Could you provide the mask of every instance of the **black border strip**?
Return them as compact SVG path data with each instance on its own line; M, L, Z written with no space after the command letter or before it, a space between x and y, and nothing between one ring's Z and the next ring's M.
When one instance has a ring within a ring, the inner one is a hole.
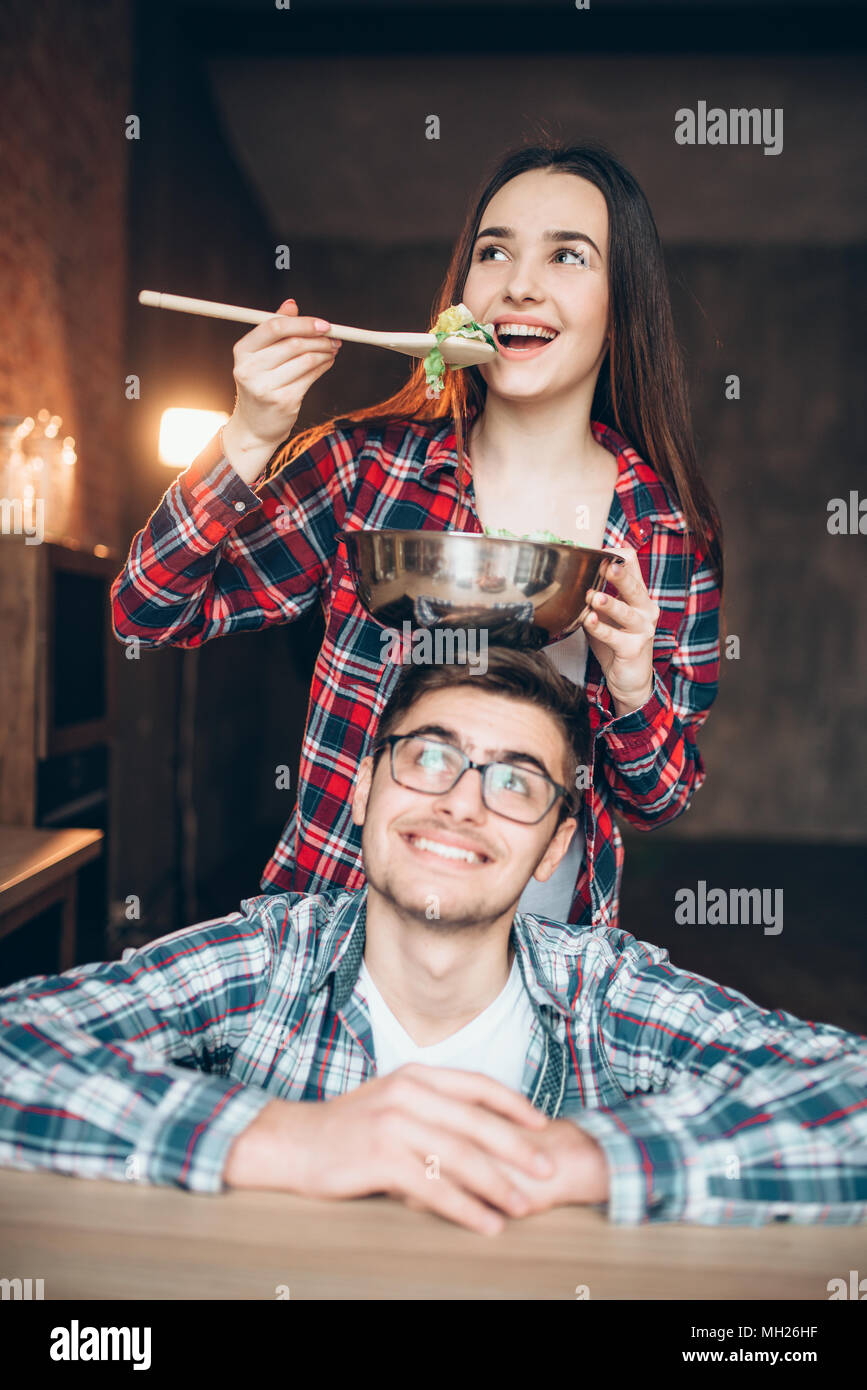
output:
M605 0L592 0L590 11L571 11L567 0L561 0L556 8L543 5L495 9L469 4L456 10L407 3L404 9L377 9L374 2L364 8L306 11L299 0L288 10L234 10L185 7L181 1L178 7L179 29L187 42L206 56L264 57L281 56L387 56L399 54L616 54L681 53L743 54L846 53L864 50L867 31L861 6L819 4L806 8L759 4L741 9L720 5L687 10L683 7L633 5L606 9Z

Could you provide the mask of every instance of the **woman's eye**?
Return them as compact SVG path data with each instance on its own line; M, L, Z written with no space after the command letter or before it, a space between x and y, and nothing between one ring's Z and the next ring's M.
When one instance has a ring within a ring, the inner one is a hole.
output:
M563 248L555 254L558 255L569 255L576 258L571 264L576 264L589 265L589 258L588 253L584 250L576 251L571 248Z
M576 258L570 264L589 266L589 254L585 248L578 251L570 247L562 248L555 253L555 258L564 255L568 255ZM478 255L479 262L491 259L494 253L506 254L496 246L490 245L481 249Z

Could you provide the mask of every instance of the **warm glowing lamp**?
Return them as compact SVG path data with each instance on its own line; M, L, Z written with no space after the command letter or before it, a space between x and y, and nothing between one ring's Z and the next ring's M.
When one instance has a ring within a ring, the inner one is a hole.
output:
M226 412L184 408L169 408L164 411L161 418L159 438L159 460L166 465L177 468L186 468L196 457L221 426L230 418Z

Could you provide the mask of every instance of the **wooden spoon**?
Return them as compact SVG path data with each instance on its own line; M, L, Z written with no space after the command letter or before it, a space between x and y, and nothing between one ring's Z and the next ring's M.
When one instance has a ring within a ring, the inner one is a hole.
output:
M144 305L244 323L257 324L277 316L275 312L263 311L222 303L146 290L141 290L137 300ZM329 331L325 336L347 341L377 346L417 358L424 358L438 345L434 333L388 332L362 329L332 323ZM451 366L462 367L489 361L496 356L496 349L480 339L472 339L457 335L451 335L440 342L439 347L445 362Z

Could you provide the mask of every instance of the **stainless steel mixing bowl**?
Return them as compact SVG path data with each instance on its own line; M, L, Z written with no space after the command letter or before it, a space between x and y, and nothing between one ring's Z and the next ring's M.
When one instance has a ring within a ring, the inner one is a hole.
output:
M487 641L537 649L574 631L587 617L586 589L601 585L613 552L562 544L522 540L451 531L361 529L336 533L346 546L349 567L361 604L380 625L400 629L406 620L413 626L487 630Z

